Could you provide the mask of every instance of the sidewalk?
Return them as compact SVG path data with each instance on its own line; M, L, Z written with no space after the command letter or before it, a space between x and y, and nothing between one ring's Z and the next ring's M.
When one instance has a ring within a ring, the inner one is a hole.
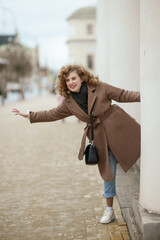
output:
M29 109L34 111L53 108L57 104L54 95L40 97L30 100L13 104L9 104L4 107L0 107L0 179L1 185L0 208L0 240L99 240L113 240L130 239L125 222L122 217L119 205L115 198L114 207L117 219L108 225L102 225L99 221L103 214L105 206L105 200L103 197L103 182L98 171L97 166L86 166L84 162L77 159L78 152L85 124L78 121L73 117L66 119L65 122L61 121L49 123L43 123L31 124L25 119L15 116L11 113L12 107L16 107L25 110Z

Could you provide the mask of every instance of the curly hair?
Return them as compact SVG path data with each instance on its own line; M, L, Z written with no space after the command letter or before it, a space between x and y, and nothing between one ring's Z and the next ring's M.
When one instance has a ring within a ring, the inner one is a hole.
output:
M98 84L99 82L99 78L96 76L95 76L88 71L83 67L80 65L72 64L74 65L69 65L63 66L60 70L58 75L58 79L56 88L61 96L68 98L70 96L70 92L67 87L66 83L66 79L69 75L71 72L75 71L82 80L88 84L94 85L94 86Z

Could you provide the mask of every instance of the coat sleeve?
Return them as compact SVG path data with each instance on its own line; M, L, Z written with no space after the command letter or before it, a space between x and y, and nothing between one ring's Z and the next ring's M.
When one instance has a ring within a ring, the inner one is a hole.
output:
M67 107L65 103L65 100L63 100L63 102L57 107L50 110L47 110L35 112L30 111L30 115L29 118L31 123L40 122L49 122L59 120L69 116L73 115Z
M112 99L118 102L140 102L140 92L138 91L131 91L115 87L106 83L103 83L106 91L107 97L110 99Z

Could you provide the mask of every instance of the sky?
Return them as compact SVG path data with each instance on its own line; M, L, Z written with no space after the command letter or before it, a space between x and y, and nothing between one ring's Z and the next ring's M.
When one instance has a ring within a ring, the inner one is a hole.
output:
M63 65L67 63L68 55L68 50L66 42L67 41L68 27L66 20L73 12L80 8L90 6L96 6L98 1L99 0L46 0L42 1L38 0L0 0L0 34L14 33L16 29L20 37L20 41L25 45L31 47L38 45L39 49L40 61L41 65L46 65L53 70L57 70Z

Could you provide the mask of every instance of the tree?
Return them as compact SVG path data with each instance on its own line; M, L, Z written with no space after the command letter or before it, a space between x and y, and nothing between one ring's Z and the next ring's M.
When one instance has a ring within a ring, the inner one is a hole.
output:
M6 89L6 79L5 81L6 75L6 67L8 63L6 59L1 59L0 57L0 95L2 99L2 105L4 105L4 99L5 99L7 94Z
M8 60L7 73L6 80L9 82L15 83L19 83L19 89L22 99L24 99L24 89L25 77L30 76L32 72L32 61L31 63L30 57L27 51L23 46L18 43L13 43L15 44L8 44L0 48L0 56Z

